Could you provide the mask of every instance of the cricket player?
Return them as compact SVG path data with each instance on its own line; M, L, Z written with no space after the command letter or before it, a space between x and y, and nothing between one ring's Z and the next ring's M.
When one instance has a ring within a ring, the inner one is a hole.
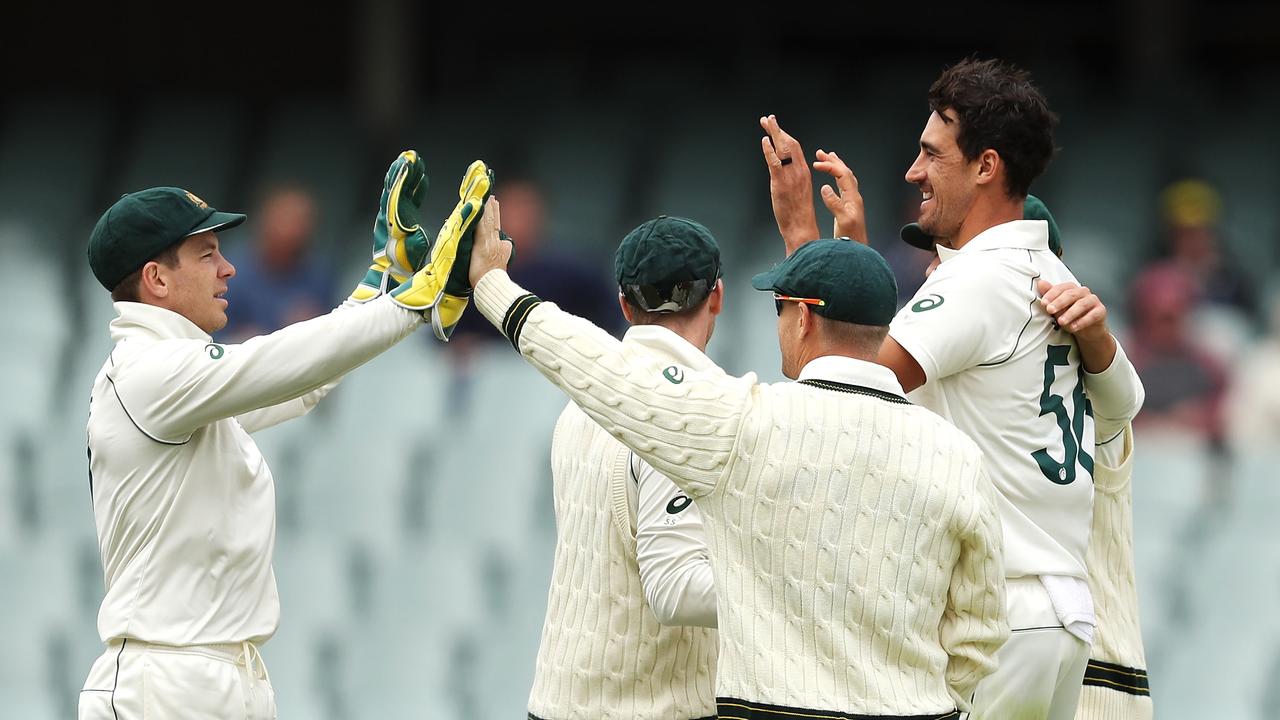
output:
M1031 182L1045 170L1053 154L1052 127L1056 119L1026 73L998 61L965 60L945 70L929 90L930 114L905 180L921 187L920 231L934 242L941 262L894 320L878 361L892 370L912 400L940 414L970 435L982 450L996 488L1004 535L1010 639L998 652L999 668L977 685L971 717L977 720L1038 719L1067 720L1074 715L1096 623L1086 564L1092 512L1095 428L1084 385L1085 366L1071 328L1059 327L1039 303L1038 282L1077 282L1050 246L1047 221L1024 219L1023 210ZM775 215L789 252L817 235L808 168L798 144L767 116L762 147L769 170ZM838 189L823 187L822 200L837 218L838 232L866 241L865 220L854 174L835 154L819 151L814 168L834 175Z
M1145 392L1135 369L1107 327L1105 306L1087 289L1070 283L1054 285L1041 281L1038 289L1043 293L1042 304L1060 326L1071 327L1080 345L1086 371L1085 382L1095 419L1094 507L1087 563L1097 625L1075 717L1079 720L1151 720L1153 713L1140 626L1133 555L1132 495L1131 486L1134 440L1131 422L1141 407Z
M700 512L696 504L661 473L608 434L573 402L569 402L558 420L551 447L557 534L554 568L529 708L532 720L584 719L684 720L715 717L716 600ZM624 354L665 358L667 364L712 373L719 371L704 353L723 303L719 247L706 227L684 218L662 216L641 224L624 237L614 258L621 310L631 326L619 347Z
M470 275L477 307L531 364L571 397L588 416L678 486L701 509L716 591L720 647L716 684L718 717L793 720L798 717L953 718L966 707L974 685L993 668L994 652L1006 638L1000 530L994 489L983 473L984 460L973 442L937 415L908 403L892 373L874 362L896 307L896 287L888 264L871 248L841 239L811 242L772 270L754 277L752 286L775 293L784 374L799 381L767 385L653 352L632 351L601 329L523 290L504 272L512 246L498 239L499 203L491 198L478 224Z
M226 324L227 290L236 270L220 253L218 234L241 224L245 215L217 211L195 194L169 186L126 194L101 216L89 239L88 260L95 276L111 293L118 316L110 325L114 346L93 384L87 427L91 495L106 585L97 625L106 649L91 668L79 699L81 720L138 720L154 718L275 718L276 700L258 647L272 636L279 622L279 601L271 561L275 528L274 478L249 434L308 412L348 372L404 339L424 322L424 313L436 316L457 255L470 253L471 229L492 182L486 166L475 162L464 179L460 202L432 244L416 221L426 187L425 166L412 150L397 157L386 176L376 224L373 263L349 300L331 313L234 346L212 342L211 334Z

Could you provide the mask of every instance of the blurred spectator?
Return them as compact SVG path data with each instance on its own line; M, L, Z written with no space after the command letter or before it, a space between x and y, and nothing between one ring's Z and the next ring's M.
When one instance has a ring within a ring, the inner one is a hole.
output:
M919 220L921 197L919 189L911 184L903 191L898 217L888 226L877 228L871 239L872 246L882 254L894 272L898 290L898 307L902 307L914 296L926 277L926 270L936 255L912 246L902 240L899 233L902 226Z
M1195 282L1200 304L1239 311L1250 320L1256 319L1256 297L1247 275L1229 254L1222 242L1220 227L1222 200L1217 190L1205 181L1197 179L1184 179L1168 185L1161 194L1163 238L1163 253Z
M1167 261L1149 267L1138 276L1131 289L1132 326L1127 351L1146 388L1146 401L1134 425L1156 425L1190 431L1207 439L1212 447L1220 448L1224 437L1223 404L1226 382L1224 368L1214 357L1203 350L1193 332L1190 320L1193 306L1199 300L1196 281L1176 263Z
M237 271L237 279L228 295L228 325L219 334L219 339L226 342L237 342L250 337L271 332L296 322L318 316L332 309L338 300L333 296L332 280L327 264L313 252L312 244L316 220L315 202L309 192L297 187L280 187L267 192L253 217L259 218L253 229L253 239L247 244L231 248L227 255Z
M542 191L532 180L500 180L494 194L500 200L503 230L515 240L516 256L509 269L513 280L545 300L553 302L566 311L585 318L619 337L625 325L617 300L618 290L612 279L612 265L557 246L545 233L547 222L547 205ZM478 312L467 312L455 329L450 342L506 341Z
M1233 386L1228 403L1228 430L1234 447L1243 449L1280 448L1280 285L1271 291L1267 308L1267 334L1243 356L1234 375L1241 380Z

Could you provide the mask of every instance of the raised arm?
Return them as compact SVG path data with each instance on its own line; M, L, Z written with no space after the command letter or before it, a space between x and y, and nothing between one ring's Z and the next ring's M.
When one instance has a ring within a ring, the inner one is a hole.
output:
M803 150L798 141L780 128L775 115L760 118L760 125L766 134L761 140L762 151L770 177L770 194L775 217L788 256L804 243L820 238L813 198L811 171Z
M386 173L373 234L372 262L346 303L330 313L236 345L223 345L188 339L161 341L148 348L146 355L111 377L122 402L140 428L162 441L183 442L199 427L229 417L241 417L254 430L302 413L321 398L327 386L408 336L429 312L434 320L461 243L474 223L489 191L491 176L479 160L468 169L459 192L461 199L433 241L428 241L416 214L426 188L425 165L414 151L404 151Z
M160 441L183 442L197 429L212 422L291 401L317 389L381 353L412 332L422 321L422 316L397 306L384 297L357 307L343 307L318 318L298 323L239 345L222 345L187 339L161 341L149 347L144 355L109 375L124 405L140 428Z
M254 433L307 414L337 386L342 375L317 389L286 402L251 411L235 417L246 432Z
M743 417L755 397L753 378L732 378L721 372L700 372L674 365L656 355L624 352L621 342L598 327L532 295L511 280L505 271L512 245L498 236L499 205L491 198L477 226L470 268L476 306L530 363L572 399L599 425L694 498L710 492L718 483L731 463Z

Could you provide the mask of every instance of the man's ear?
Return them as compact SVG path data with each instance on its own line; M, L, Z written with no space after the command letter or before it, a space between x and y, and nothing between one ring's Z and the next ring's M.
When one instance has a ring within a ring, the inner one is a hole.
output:
M169 280L165 276L159 263L155 261L150 261L143 266L141 272L139 294L145 297L144 293L157 298L166 298L170 291Z
M1002 159L994 149L988 148L983 151L977 159L977 167L978 173L976 179L977 184L986 185L1000 180L1005 169Z
M708 299L708 307L712 315L717 315L721 313L723 308L723 297L724 289L722 279L717 279L715 285L712 289Z
M804 339L816 330L816 315L807 303L796 303L799 312L799 320L798 335L799 339Z

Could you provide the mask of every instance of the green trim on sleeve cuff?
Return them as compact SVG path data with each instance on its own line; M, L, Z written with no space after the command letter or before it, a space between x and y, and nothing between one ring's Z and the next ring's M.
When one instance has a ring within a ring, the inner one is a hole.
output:
M543 301L532 293L526 293L515 300L507 310L502 323L502 331L515 349L519 352L518 341L521 332L530 312Z

